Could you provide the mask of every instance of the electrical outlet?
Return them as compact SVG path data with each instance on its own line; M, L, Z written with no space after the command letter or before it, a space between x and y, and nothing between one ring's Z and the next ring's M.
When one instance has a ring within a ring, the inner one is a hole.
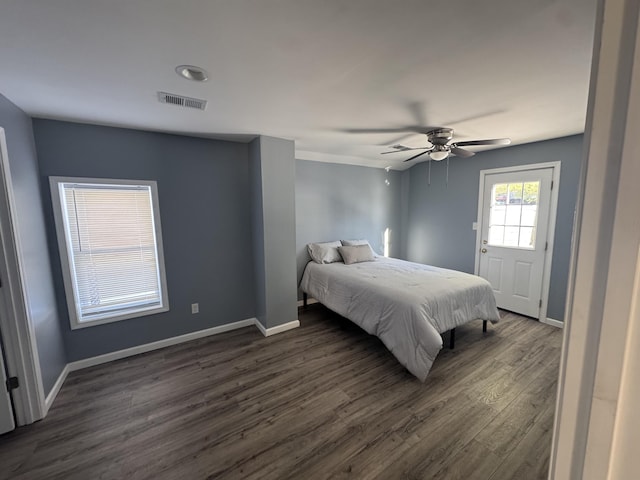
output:
M192 305L191 303L191 308L192 314L196 314L199 313L199 303L193 303Z

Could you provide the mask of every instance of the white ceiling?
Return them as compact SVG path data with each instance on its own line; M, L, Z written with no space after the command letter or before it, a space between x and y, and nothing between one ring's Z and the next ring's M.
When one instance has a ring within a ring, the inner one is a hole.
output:
M383 167L406 168L407 153L379 154L402 135L349 133L343 130L422 124L454 127L458 140L510 137L515 145L583 132L597 0L111 0L0 0L0 92L32 116L233 139L243 142L257 134L295 139L297 158ZM155 96L158 90L206 99L209 105L204 112L160 104ZM182 63L202 66L211 74L208 82L198 83L179 78L173 69ZM427 141L421 134L402 139L406 145L421 146Z

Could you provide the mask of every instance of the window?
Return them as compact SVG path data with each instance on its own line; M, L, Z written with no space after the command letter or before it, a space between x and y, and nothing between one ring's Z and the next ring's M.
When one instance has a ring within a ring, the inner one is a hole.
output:
M161 232L156 183L152 181L138 181L50 177L50 183L66 294L72 328L79 328L162 312L169 309L164 268Z
M490 210L489 245L531 249L535 249L535 239L540 181L525 182L496 184L493 186Z

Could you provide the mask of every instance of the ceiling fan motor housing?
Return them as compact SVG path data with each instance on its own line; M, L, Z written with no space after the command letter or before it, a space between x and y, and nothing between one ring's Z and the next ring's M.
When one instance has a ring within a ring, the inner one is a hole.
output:
M453 137L453 129L447 128L442 128L440 129L434 130L427 132L427 137L429 142L435 145L444 145L448 143Z

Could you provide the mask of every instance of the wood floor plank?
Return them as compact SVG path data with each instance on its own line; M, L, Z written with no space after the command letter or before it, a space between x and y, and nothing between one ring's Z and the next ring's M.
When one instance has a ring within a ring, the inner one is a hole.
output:
M424 385L405 370L378 339L318 304L300 312L301 327L266 339L253 326L70 373L46 419L0 437L0 479L173 479L177 478L304 479L472 478L476 479L543 478L547 470L562 331L508 312L501 312L502 321L483 334L480 321L456 329L456 349L442 349Z
M525 436L518 442L516 446L506 459L501 463L490 478L492 480L515 479L531 480L536 479L542 480L547 478L551 445L549 440L550 436L550 432L542 429L534 425Z
M500 458L482 445L473 440L447 460L443 467L432 478L452 480L465 480L478 478L483 479L489 478L497 468L500 462Z
M421 423L405 441L413 443L412 447L397 461L387 467L382 474L380 478L436 478L436 474L448 463L449 459L465 447L497 414L493 412L484 405L464 395L458 395L451 398L437 414Z

